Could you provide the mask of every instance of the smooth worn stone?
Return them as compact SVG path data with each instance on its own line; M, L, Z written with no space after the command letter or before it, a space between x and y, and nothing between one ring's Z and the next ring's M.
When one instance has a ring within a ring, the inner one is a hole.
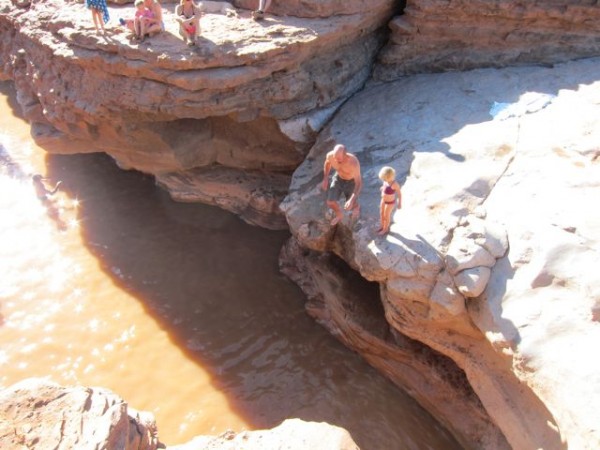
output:
M522 67L406 77L391 83L373 84L344 104L293 176L290 192L281 205L293 234L303 248L338 255L365 278L379 282L386 320L391 328L451 358L464 373L493 423L498 426L511 448L590 449L600 448L600 368L598 359L580 356L594 354L600 331L597 326L600 283L595 268L600 261L600 214L592 200L600 197L600 58L575 61L550 67ZM348 216L331 228L322 189L324 155L340 142L356 155L362 168L361 217L354 223ZM390 233L379 237L380 167L393 165L402 188L402 209L394 212ZM451 414L444 420L463 442L474 442L473 432ZM345 341L359 349L363 329L349 327ZM328 275L314 271L303 276L300 270L297 278L319 279ZM382 371L393 379L404 379L385 366ZM327 322L350 312L322 316ZM475 448L504 448L497 440L493 445ZM446 413L435 409L437 418ZM312 232L302 232L308 223Z

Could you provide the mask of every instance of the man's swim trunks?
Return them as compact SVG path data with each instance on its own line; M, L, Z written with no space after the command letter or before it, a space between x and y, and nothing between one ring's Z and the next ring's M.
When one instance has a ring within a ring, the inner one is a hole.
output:
M332 178L332 179L328 193L327 198L330 201L339 201L343 193L347 201L350 198L354 191L355 185L354 179L349 180L341 179L336 172Z

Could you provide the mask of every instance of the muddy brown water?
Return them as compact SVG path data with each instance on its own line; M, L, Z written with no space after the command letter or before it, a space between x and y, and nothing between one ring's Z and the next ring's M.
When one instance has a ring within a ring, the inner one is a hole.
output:
M176 203L145 174L119 170L108 156L97 154L63 156L47 154L31 141L28 124L19 117L12 84L0 82L0 275L0 389L29 376L46 377L59 383L107 387L122 396L135 408L155 413L161 440L169 445L185 442L196 435L274 427L288 417L327 422L347 428L363 450L392 449L459 449L449 433L415 402L342 345L305 314L303 293L278 271L278 251L290 234L252 227L225 211L204 205ZM49 177L49 186L62 179L63 187L48 203L36 197L30 178L35 172Z

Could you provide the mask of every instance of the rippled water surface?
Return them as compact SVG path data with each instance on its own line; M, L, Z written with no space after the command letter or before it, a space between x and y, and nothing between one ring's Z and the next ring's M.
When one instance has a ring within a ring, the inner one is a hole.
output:
M272 427L289 417L328 422L348 429L362 449L458 449L449 434L403 392L396 388L309 318L303 310L303 294L277 270L278 251L289 235L249 226L231 214L205 205L175 203L155 185L151 176L119 170L107 156L96 154L64 156L48 155L29 138L29 126L17 116L11 84L0 82L0 237L0 388L30 376L47 377L59 383L108 387L125 398L134 408L155 413L161 440L170 445L184 442L198 434L218 434L224 431ZM48 186L62 179L63 189L48 202L41 201L34 192L30 176L36 172L49 177Z

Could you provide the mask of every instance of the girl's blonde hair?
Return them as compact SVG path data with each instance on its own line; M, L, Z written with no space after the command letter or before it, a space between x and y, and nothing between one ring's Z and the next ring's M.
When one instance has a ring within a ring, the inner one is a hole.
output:
M386 166L379 171L379 175L378 175L381 180L388 182L393 181L395 178L396 173L394 169L392 167Z

